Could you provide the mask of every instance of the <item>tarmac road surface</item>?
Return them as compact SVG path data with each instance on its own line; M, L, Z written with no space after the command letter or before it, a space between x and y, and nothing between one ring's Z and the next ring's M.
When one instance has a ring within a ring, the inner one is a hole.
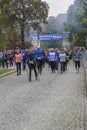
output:
M68 67L68 71L65 74L61 74L57 72L52 74L50 70L48 72L48 67L43 68L43 70L42 75L39 76L40 80L41 81L35 81L34 74L33 74L32 78L32 82L28 82L27 75L26 71L23 71L21 76L17 76L16 73L0 78L0 130L84 130L84 90L85 92L84 83L84 73L82 68L78 74L77 74L74 67L72 63L70 63Z

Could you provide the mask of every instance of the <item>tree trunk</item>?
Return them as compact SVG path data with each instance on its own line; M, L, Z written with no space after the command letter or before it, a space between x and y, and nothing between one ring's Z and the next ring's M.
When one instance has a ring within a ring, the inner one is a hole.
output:
M21 27L21 43L22 47L25 47L25 40L24 31L24 27Z

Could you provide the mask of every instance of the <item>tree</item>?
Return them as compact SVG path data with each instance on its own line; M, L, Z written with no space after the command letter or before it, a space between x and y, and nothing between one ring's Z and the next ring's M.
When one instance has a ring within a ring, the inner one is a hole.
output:
M83 12L83 17L84 15L83 19L83 23L87 28L87 1L86 0L84 1Z
M27 31L29 32L31 26L34 26L34 23L46 22L45 21L48 15L48 8L46 2L44 2L33 0L13 0L15 1L11 1L10 5L5 8L6 12L5 12L7 17L7 21L9 21L10 20L13 24L19 31L20 34L21 32L21 43L23 47L25 44L25 35L27 32Z
M85 42L87 29L83 28L81 28L77 33L74 41L74 45L81 46L85 46L86 44L86 40Z
M77 45L78 44L79 46L77 38L78 39L80 39L79 42L81 39L81 37L84 38L83 35L82 37L83 33L82 31L83 31L84 26L82 22L83 18L84 18L83 11L84 1L86 0L81 1L83 0L75 0L74 4L69 7L67 14L69 30L70 34L70 38L71 42L74 42L74 46L76 44ZM80 34L82 33L82 35L81 34L80 37L79 37L78 33L79 35L79 33L80 31ZM83 42L84 40L85 39L82 40ZM83 43L84 45L84 42Z
M0 0L0 50L3 50L3 40L5 36L5 31L4 24L5 18L4 11L5 7L9 5L10 1L11 0Z
M4 7L4 6L9 4L11 0L0 0L0 9Z

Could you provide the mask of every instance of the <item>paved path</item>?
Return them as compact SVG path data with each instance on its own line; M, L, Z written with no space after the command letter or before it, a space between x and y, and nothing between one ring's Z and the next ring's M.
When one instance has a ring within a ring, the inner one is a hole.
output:
M68 68L68 72L64 74L60 74L56 72L55 74L52 74L50 70L48 72L48 67L44 68L43 73L40 77L40 81L35 81L34 76L33 74L33 80L30 84L27 79L27 76L26 71L23 71L21 76L16 76L16 73L10 75L2 78L0 80L0 130L84 130L84 92L85 88L84 83L84 74L82 69L81 69L79 74L78 75L73 67L73 64L71 63Z

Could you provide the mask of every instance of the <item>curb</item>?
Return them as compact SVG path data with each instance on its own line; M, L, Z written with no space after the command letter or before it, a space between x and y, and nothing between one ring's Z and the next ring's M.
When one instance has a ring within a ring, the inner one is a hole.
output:
M85 97L84 102L84 130L86 130L87 128L87 63L84 59L82 62L84 71L85 79L85 90L84 97L85 95L84 99Z
M4 74L1 74L0 77L1 78L5 76L9 75L16 72L16 70L13 70Z

